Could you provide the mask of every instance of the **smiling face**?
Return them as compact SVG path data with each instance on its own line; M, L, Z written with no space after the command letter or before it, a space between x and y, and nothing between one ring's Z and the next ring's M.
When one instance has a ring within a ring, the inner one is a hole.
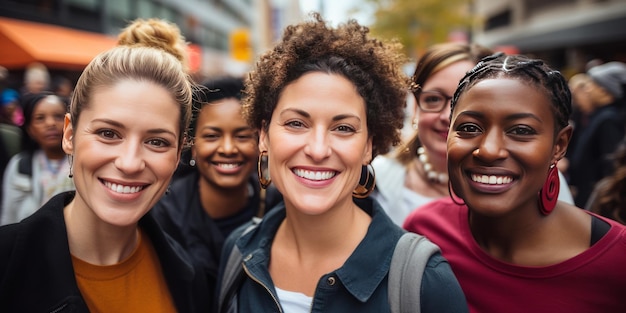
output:
M101 87L94 90L91 103L84 108L76 125L72 126L67 117L64 133L63 147L67 154L73 154L73 173L77 192L74 201L75 208L105 223L120 226L134 225L157 202L166 189L178 162L180 153L178 144L180 136L179 126L180 106L165 89L149 82L132 80L123 80L110 87Z
M64 115L66 111L63 103L57 96L48 96L41 99L34 107L30 124L27 127L28 134L32 139L38 143L42 150L47 151L52 151L57 152L61 150L61 146Z
M446 142L450 121L450 101L447 101L444 109L440 112L435 113L431 112L423 112L416 106L415 116L417 117L418 125L418 132L420 141L430 157L431 161L435 163L441 163L437 168L445 169L446 147ZM459 82L463 77L474 65L471 61L458 61L442 69L429 77L424 84L421 90L427 92L435 91L449 98L453 96L455 90Z
M261 130L259 148L268 151L270 173L272 182L283 195L287 207L309 215L322 214L336 207L352 205L352 193L358 183L362 166L371 162L372 142L368 134L365 102L351 82L342 76L317 72L310 72L289 84L283 90L271 118L268 130Z
M447 144L448 150L448 165L454 190L475 213L493 216L501 215L513 210L532 210L538 214L537 203L538 192L545 182L550 165L563 156L569 140L570 128L566 127L555 136L555 121L551 102L544 89L511 78L499 78L480 81L460 97L455 108Z
M257 133L246 123L241 114L241 105L237 99L229 98L203 105L199 114L196 126L195 141L192 150L193 157L196 161L197 167L202 176L203 182L217 188L230 188L246 186L247 180L257 165L258 150Z

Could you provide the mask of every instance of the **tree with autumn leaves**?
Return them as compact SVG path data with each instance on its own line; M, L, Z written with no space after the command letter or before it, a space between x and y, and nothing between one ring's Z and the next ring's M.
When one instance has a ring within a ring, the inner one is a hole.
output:
M416 58L423 53L426 48L434 44L448 41L468 39L473 19L471 12L472 0L364 0L373 11L373 23L369 26L373 35L383 38L397 38L404 46L409 57Z

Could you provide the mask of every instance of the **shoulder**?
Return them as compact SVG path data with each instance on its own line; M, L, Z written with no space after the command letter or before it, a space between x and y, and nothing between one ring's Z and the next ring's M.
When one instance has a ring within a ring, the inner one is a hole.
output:
M384 177L393 177L398 175L398 174L402 175L405 171L405 167L399 162L395 158L385 155L375 157L371 164L376 172L377 179Z

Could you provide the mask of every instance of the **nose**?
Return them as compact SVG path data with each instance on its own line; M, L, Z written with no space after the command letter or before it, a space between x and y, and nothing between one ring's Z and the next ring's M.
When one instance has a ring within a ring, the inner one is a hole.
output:
M503 132L497 131L488 131L483 137L477 149L472 152L473 156L486 163L492 163L498 160L508 157L508 152L505 146L504 136Z
M237 146L234 138L230 135L226 135L222 137L222 139L218 148L218 152L226 155L230 155L234 154L238 152Z
M126 140L120 144L120 148L117 152L118 154L116 158L114 163L117 169L126 174L133 174L138 173L145 169L145 162L142 147L143 149L143 144L140 142L134 142Z
M304 150L305 154L315 161L319 162L329 157L331 153L331 149L329 141L328 134L325 129L320 127L312 130L309 137L305 139L306 141Z

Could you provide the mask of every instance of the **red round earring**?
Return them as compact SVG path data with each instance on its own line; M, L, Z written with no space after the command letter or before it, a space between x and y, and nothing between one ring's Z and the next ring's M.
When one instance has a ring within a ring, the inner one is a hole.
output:
M552 211L556 205L557 200L560 187L560 183L557 166L556 168L556 162L550 166L547 178L542 188L539 192L539 208L540 212L544 215L549 215Z

